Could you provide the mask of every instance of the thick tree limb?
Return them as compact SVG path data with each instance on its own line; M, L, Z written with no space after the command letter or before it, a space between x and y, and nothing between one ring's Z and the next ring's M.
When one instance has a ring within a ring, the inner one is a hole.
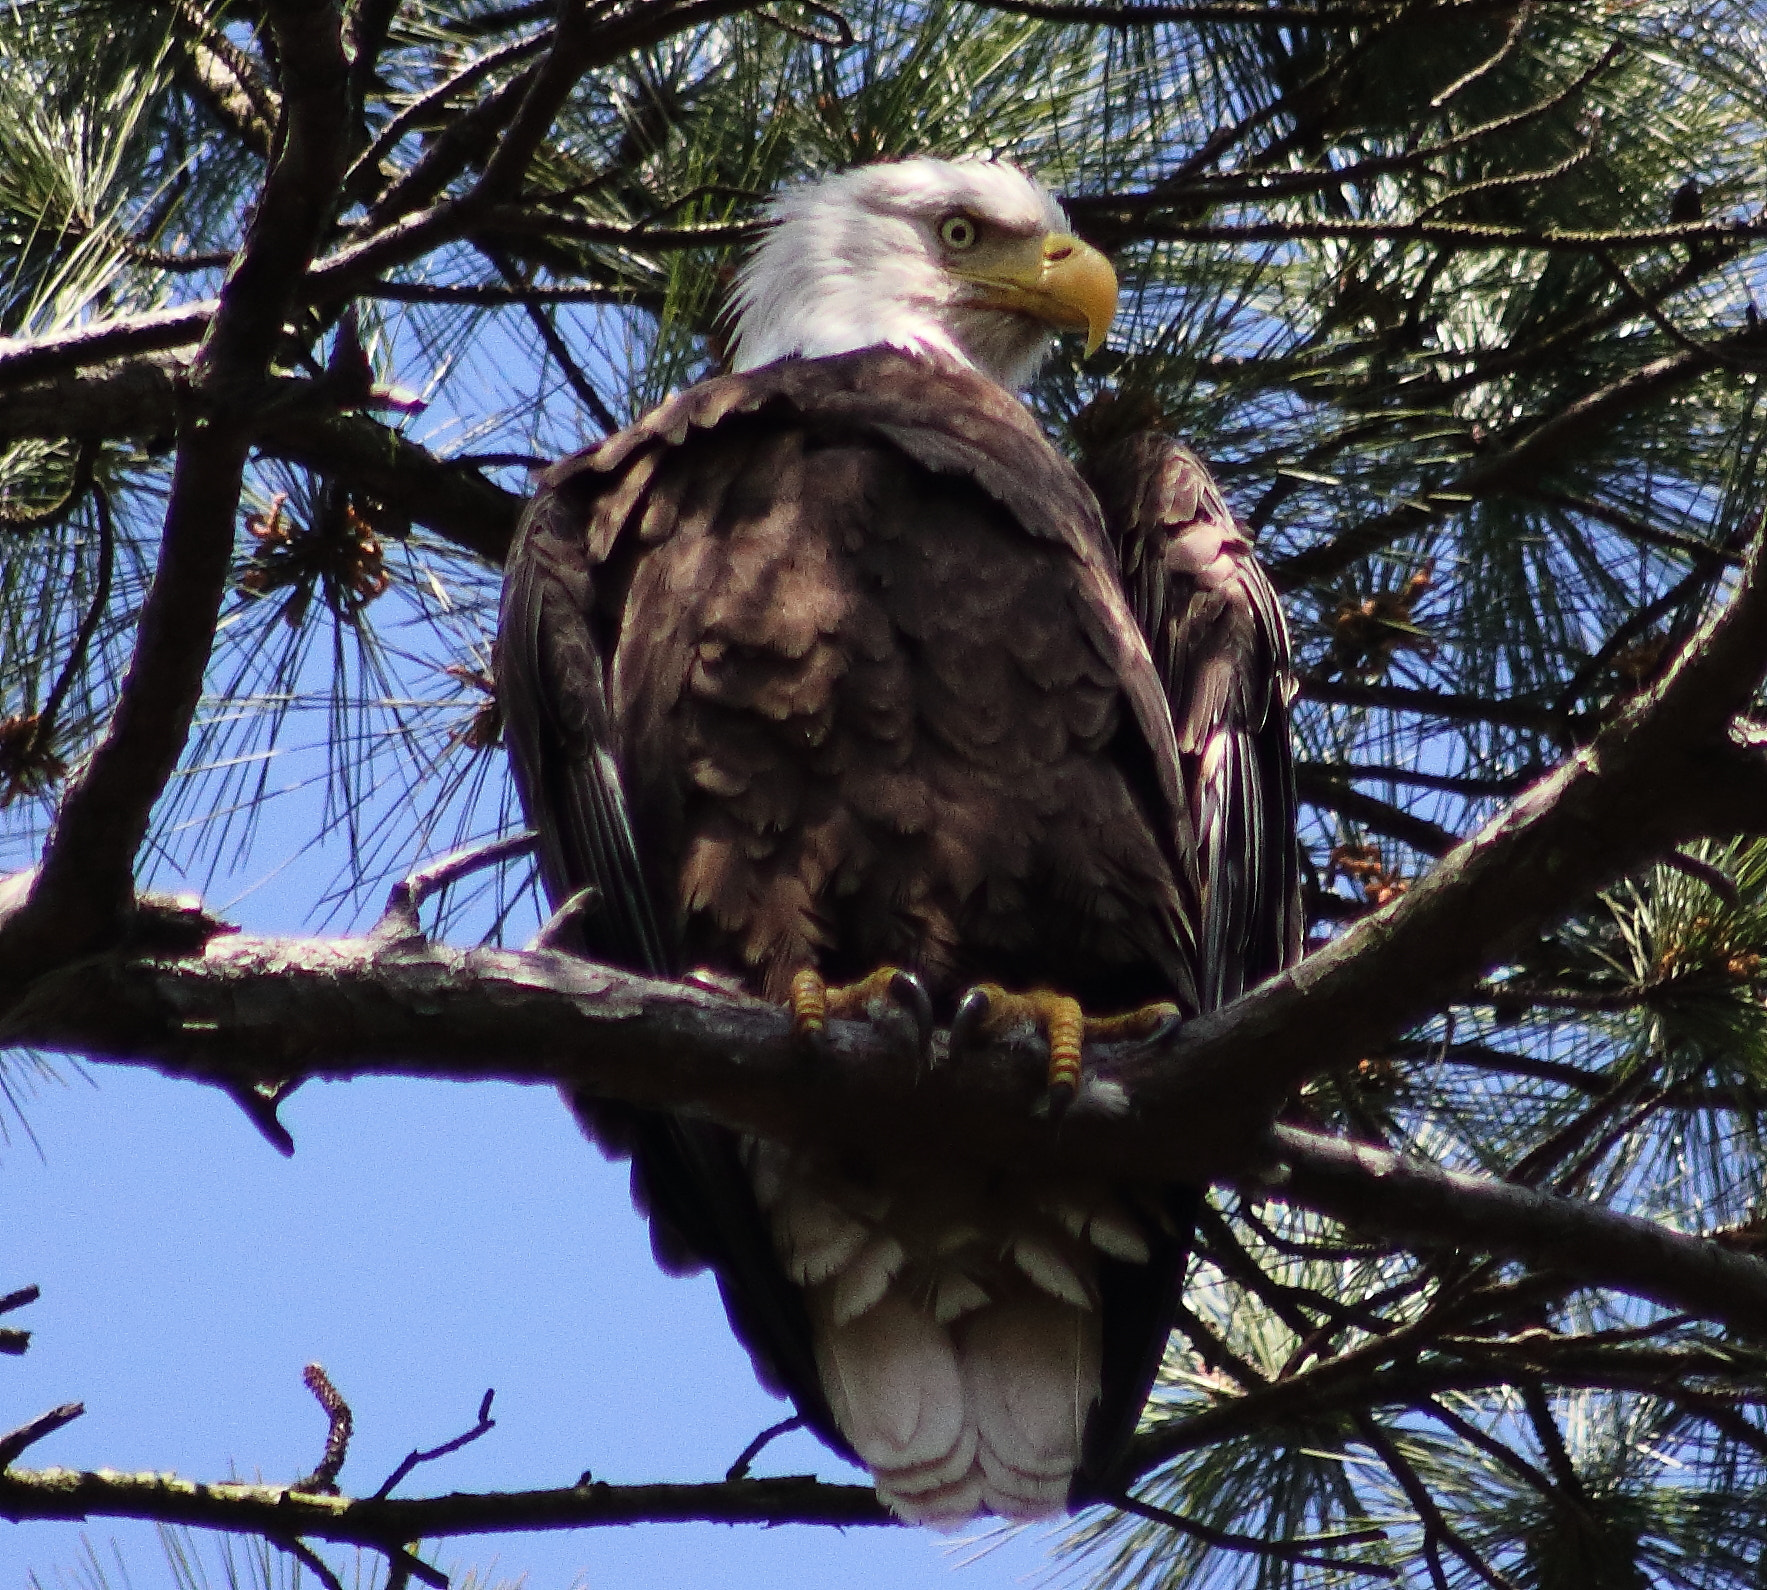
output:
M202 340L216 312L218 300L210 300L99 322L62 333L26 339L0 339L0 391L67 371L92 367L137 354L193 345Z
M459 1494L413 1499L343 1497L296 1491L278 1486L196 1482L161 1473L130 1474L49 1469L0 1473L0 1517L17 1521L134 1518L281 1538L302 1537L381 1549L454 1535L611 1526L642 1522L805 1523L872 1525L895 1523L869 1486L825 1484L806 1477L767 1478L699 1484L610 1485L599 1481L545 1492Z

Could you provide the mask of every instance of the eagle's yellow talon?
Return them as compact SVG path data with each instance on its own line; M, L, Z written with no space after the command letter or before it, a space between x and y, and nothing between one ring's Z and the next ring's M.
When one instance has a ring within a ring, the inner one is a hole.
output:
M1099 1017L1086 1015L1076 999L1044 989L1012 994L994 984L977 984L964 995L951 1029L951 1047L954 1058L979 1041L1003 1037L1016 1023L1033 1022L1050 1046L1047 1085L1051 1110L1058 1114L1078 1096L1083 1076L1083 1049L1085 1041L1121 1041L1151 1037L1181 1018L1177 1005L1167 1002L1152 1003L1127 1012Z
M924 1053L930 1036L932 1018L930 1001L920 981L910 972L885 964L854 983L830 987L815 969L800 970L792 979L789 999L794 1037L814 1045L822 1040L828 1019L871 1019L880 1004L899 1006L914 1020L919 1051Z
M1169 1002L1155 1002L1117 1015L1085 1018L1085 1036L1088 1041L1120 1042L1151 1038L1169 1025L1180 1021L1182 1013L1177 1005Z
M828 1012L828 988L820 973L807 968L795 974L790 987L789 1004L791 1010L793 1036L799 1040L813 1042L823 1034Z

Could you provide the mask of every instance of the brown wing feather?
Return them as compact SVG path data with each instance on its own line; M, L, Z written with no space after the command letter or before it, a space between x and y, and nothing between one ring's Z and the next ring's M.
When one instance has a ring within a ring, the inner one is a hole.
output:
M1287 627L1274 591L1201 459L1170 436L1143 430L1090 459L1086 470L1118 552L1125 594L1152 652L1171 709L1187 796L1196 826L1204 892L1200 930L1203 1009L1215 1009L1299 958L1303 930L1295 826L1296 803L1287 710L1293 687Z

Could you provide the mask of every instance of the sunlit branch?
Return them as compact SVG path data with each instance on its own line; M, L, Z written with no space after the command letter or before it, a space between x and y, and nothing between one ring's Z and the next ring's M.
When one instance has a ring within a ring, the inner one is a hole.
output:
M602 1527L648 1522L871 1525L894 1523L869 1486L826 1484L802 1477L693 1484L615 1485L596 1480L563 1489L507 1493L463 1493L420 1499L333 1497L279 1486L197 1482L166 1474L13 1469L0 1474L0 1517L21 1521L131 1518L282 1538L297 1537L387 1550L417 1540L472 1534Z

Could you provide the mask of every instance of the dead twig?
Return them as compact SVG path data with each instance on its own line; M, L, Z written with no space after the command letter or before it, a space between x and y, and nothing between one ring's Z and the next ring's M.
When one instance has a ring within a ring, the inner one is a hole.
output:
M373 1494L376 1500L387 1497L395 1487L417 1467L451 1454L483 1436L495 1427L496 1421L489 1416L494 1396L494 1388L488 1388L482 1397L474 1426L462 1434L432 1449L413 1449Z
M744 1449L726 1473L726 1481L736 1481L747 1477L751 1464L763 1449L775 1439L789 1432L803 1427L805 1421L801 1415L795 1415L771 1426L759 1433Z
M85 1411L83 1403L70 1403L55 1407L0 1436L0 1471L4 1471L27 1449L82 1415Z

